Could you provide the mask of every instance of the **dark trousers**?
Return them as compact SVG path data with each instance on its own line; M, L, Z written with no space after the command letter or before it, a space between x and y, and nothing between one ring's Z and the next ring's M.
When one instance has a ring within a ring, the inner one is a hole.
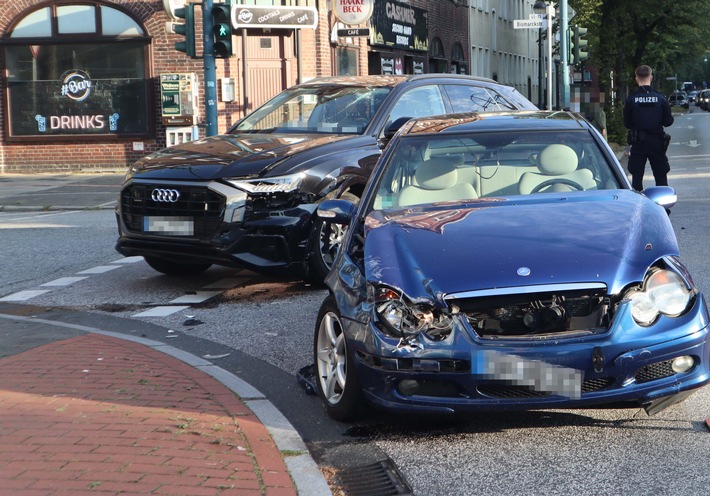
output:
M643 190L643 178L645 170L646 162L650 162L651 167L655 180L656 186L668 186L667 175L670 170L669 162L666 155L666 151L662 136L648 135L647 134L643 142L631 146L630 154L628 162L628 170L632 176L632 186L635 190L639 191Z

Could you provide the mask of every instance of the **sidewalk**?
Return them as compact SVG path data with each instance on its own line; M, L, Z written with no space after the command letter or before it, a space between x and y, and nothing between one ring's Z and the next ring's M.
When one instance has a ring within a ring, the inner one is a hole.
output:
M179 495L331 495L328 485L296 431L262 394L237 377L203 359L155 341L58 322L0 313L0 335L5 342L0 352L0 412L0 495L160 494Z
M197 496L204 495L292 495L319 496L333 493L297 431L263 394L239 378L211 362L157 341L87 327L24 316L31 312L29 307L0 305L0 488L0 496L21 494L27 496L102 494L140 495L159 494ZM64 210L114 209L123 173L67 174L0 175L0 213Z
M124 176L123 173L108 172L106 173L24 174L0 174L0 212L105 209L114 209Z

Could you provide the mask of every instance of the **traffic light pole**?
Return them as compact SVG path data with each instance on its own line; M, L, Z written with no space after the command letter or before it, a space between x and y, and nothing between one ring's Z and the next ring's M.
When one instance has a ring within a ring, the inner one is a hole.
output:
M204 52L203 56L204 68L205 98L205 108L206 136L213 136L218 134L217 115L216 64L214 53L214 48L213 19L212 14L213 0L203 0L203 42Z
M560 53L562 73L561 104L562 109L570 108L570 63L568 59L569 50L567 32L568 34L568 0L560 0Z

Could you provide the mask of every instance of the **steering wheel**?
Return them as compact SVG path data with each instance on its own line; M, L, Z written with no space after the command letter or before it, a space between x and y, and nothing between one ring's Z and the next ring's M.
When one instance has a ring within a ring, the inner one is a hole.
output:
M571 187L578 191L583 191L584 187L577 183L569 179L560 177L556 178L549 179L539 184L533 188L530 194L538 193L543 189L551 185L556 184L563 184Z

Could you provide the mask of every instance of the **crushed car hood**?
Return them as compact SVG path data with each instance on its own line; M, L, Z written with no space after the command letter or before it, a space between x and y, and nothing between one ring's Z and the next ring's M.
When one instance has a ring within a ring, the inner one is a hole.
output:
M576 193L566 196L550 193L515 199L483 199L473 203L407 209L387 213L375 212L366 219L365 267L367 279L372 282L387 284L402 290L412 298L438 299L445 294L485 289L568 283L605 283L610 293L616 293L630 282L641 281L650 264L665 255L678 255L678 246L671 224L664 210L641 195L627 190Z
M372 143L373 137L347 135L242 133L216 136L198 140L167 148L144 157L133 166L135 174L139 174L143 178L165 178L181 180L207 180L225 177L253 177L267 175L276 175L296 172L300 168L308 168L310 160L343 150Z

